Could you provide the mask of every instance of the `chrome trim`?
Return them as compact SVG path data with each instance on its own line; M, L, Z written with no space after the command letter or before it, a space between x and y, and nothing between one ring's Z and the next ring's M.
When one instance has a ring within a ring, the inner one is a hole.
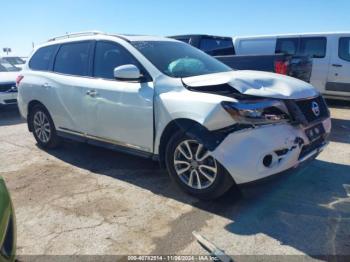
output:
M114 140L100 137L77 131L72 130L67 128L59 127L60 131L79 136L94 140L111 144L119 146L125 147L142 151L150 153L150 152L151 151L146 148L130 144Z
M59 129L63 132L64 132L76 135L83 136L85 137L87 135L81 132L77 131L76 131L66 128L62 127L58 127L58 129Z
M322 94L320 93L316 94L315 96L311 96L303 98L295 99L291 99L294 101L298 101L311 100L316 98L320 96L322 96Z
M329 142L325 142L322 146L314 150L299 160L299 163L301 163L307 160L317 154L318 154L323 151L325 147L329 144Z
M99 31L81 31L83 32L69 33L68 35L68 33L64 35L56 36L52 38L48 39L48 42L56 41L57 40L71 38L85 36L102 35L107 35L106 33Z

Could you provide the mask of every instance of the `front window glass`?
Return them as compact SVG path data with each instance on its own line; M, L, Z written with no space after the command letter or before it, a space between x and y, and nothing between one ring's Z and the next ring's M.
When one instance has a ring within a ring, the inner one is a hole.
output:
M156 67L163 73L169 76L177 78L194 76L208 74L232 71L232 69L214 58L195 48L187 44L181 42L165 41L136 41L131 43L138 50Z
M119 66L130 64L132 64L140 68L139 64L134 58L126 49L119 45L113 43L105 42L97 42L95 51L94 72L94 76L96 77L110 79L114 79L114 69Z

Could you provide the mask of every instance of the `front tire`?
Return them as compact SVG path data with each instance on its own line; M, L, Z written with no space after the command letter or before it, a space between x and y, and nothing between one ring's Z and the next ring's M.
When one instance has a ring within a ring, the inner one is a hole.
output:
M29 116L30 126L31 124L33 134L39 146L43 148L54 148L58 146L61 141L57 135L55 127L51 117L48 111L42 106L38 105L33 108Z
M224 168L209 152L201 143L194 139L189 137L182 132L178 132L172 136L167 146L165 158L167 170L171 177L180 187L184 191L200 199L205 199L205 200L218 198L228 191L232 187L234 183L233 179Z

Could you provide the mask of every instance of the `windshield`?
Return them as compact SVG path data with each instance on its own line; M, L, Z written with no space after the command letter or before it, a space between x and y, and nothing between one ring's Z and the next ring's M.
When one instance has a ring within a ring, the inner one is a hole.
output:
M165 41L137 41L130 43L138 50L156 67L163 73L169 76L177 78L224 72L232 71L232 69L214 58L195 48L187 44L181 42Z
M20 69L14 66L5 60L4 59L0 59L0 72L11 72L20 71Z
M10 63L14 65L23 64L25 64L25 62L22 58L18 57L4 57L3 59Z

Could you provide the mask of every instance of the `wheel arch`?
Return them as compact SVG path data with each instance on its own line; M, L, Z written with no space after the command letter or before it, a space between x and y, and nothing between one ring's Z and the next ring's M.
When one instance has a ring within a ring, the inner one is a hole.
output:
M28 129L30 132L33 132L33 128L32 124L30 120L30 116L32 111L36 106L40 106L44 108L48 113L48 110L46 106L41 102L37 100L33 100L28 103L27 117L27 121Z
M162 133L159 144L158 150L158 154L161 167L165 167L165 157L166 149L168 142L172 135L179 131L186 133L191 137L197 140L203 144L208 150L213 151L223 140L226 136L226 134L221 132L213 131L208 130L207 128L200 123L194 120L190 119L182 118L178 118L180 119L175 119L169 122Z
M164 129L161 136L158 149L160 165L163 169L165 166L165 158L166 148L169 140L176 132L183 131L184 133L188 131L191 127L196 126L202 126L201 124L191 119L181 118L177 119L175 119L169 122Z

